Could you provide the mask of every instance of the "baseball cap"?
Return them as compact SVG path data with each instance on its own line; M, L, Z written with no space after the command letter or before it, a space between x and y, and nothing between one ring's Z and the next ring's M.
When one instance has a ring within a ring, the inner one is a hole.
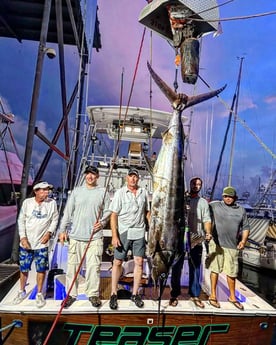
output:
M129 168L128 175L133 175L133 174L137 176L138 177L139 177L139 173L137 169L133 168L131 168L130 170Z
M87 168L86 166L86 170L85 168L84 174L93 173L91 174L99 175L99 171L96 167L92 166L88 166Z
M33 190L44 189L52 189L53 187L53 185L49 184L50 183L43 181L45 182L39 182L34 185Z
M223 190L223 194L221 195L225 196L229 196L234 197L236 196L236 191L233 187L229 186L225 187Z
M202 185L203 183L202 178L198 177L199 176L195 176L190 179L190 183L195 180L200 180Z

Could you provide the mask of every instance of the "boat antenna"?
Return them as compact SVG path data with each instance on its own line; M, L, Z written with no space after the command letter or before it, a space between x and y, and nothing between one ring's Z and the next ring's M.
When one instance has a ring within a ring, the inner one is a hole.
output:
M236 94L236 98L234 116L234 121L233 130L231 147L230 158L229 174L228 179L228 186L231 186L232 184L232 174L233 164L234 150L236 135L236 128L237 120L238 108L239 94L240 90L241 76L242 68L244 57L241 57L240 60L240 64L238 80Z
M232 104L230 110L226 131L224 137L222 148L219 156L219 160L217 166L214 180L210 195L210 201L212 201L214 196L214 192L215 190L219 172L221 166L223 154L225 149L229 131L232 119L232 117L233 113L237 114L237 106L240 84L242 65L244 57L241 60L239 71L238 80L235 93L233 97ZM230 172L229 174L229 178L228 185L231 185ZM232 140L232 148L234 145L234 140ZM206 84L207 84L204 80L200 77L201 80ZM232 177L232 173L231 171L231 175ZM235 107L235 112L234 110ZM234 137L234 132L233 135Z
M144 28L140 45L137 59L133 76L130 92L128 99L124 116L122 120L122 127L124 127L124 124L126 120L128 111L130 104L131 99L133 92L135 82L137 74L139 64L143 45L145 36L146 28ZM119 131L118 139L114 153L113 161L110 168L108 179L106 183L108 185L111 179L111 176L117 156L118 156L119 148L122 136L122 132ZM121 118L122 98L122 94L123 86L122 88L123 82L123 77L121 80L121 87L120 108L120 112L119 117Z

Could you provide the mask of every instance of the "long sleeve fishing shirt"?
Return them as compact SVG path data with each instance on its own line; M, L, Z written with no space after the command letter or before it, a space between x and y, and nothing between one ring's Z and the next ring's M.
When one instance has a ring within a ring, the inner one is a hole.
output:
M84 185L74 189L68 199L60 225L60 232L63 232L69 229L69 237L79 241L89 241L92 233L93 227L97 220L101 221L103 228L108 221L110 213L108 209L110 201L108 193L105 194L105 188L100 187L88 188ZM103 237L103 230L99 230L93 235L93 239L97 239Z
M57 208L56 201L50 198L48 198L40 204L36 203L35 196L24 200L19 214L18 221L18 226L20 239L27 237L29 243L32 249L38 249L46 247L49 245L49 242L45 244L40 243L41 239L47 232L54 233L56 229L58 222L58 213Z

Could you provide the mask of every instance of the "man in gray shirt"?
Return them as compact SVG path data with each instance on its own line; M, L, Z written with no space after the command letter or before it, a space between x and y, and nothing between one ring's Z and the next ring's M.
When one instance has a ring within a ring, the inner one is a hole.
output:
M209 250L211 277L211 294L209 298L209 302L213 307L220 308L220 305L216 297L216 290L219 272L224 272L227 276L227 281L229 289L229 297L228 301L240 310L243 310L243 306L237 299L235 295L235 283L238 272L238 258L239 250L242 250L246 244L250 229L245 209L243 207L236 204L237 196L236 191L233 187L229 186L223 189L223 201L214 201L210 203L210 207L213 227L213 241L210 241Z
M85 272L86 293L93 307L101 307L101 301L99 297L100 279L100 268L103 251L103 228L106 224L108 220L110 212L108 211L109 201L109 197L104 188L98 186L97 181L99 177L99 172L97 168L93 166L89 166L84 170L85 180L85 185L74 188L68 199L60 226L60 231L59 238L62 244L69 238L68 261L66 276L67 291L71 288L70 294L63 302L63 307L68 308L76 301L78 293L78 281L76 275L83 256L86 254L86 274ZM66 231L70 229L69 233Z

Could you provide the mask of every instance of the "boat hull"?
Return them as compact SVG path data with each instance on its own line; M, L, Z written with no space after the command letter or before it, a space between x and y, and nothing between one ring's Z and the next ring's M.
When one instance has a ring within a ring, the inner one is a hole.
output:
M47 344L95 344L99 342L103 344L125 344L131 341L141 344L160 344L161 339L165 344L178 344L182 342L186 343L201 344L224 345L229 343L243 345L249 345L270 344L273 333L273 326L276 321L276 316L231 315L210 313L205 314L199 313L186 314L177 308L177 312L161 312L160 316L155 312L136 311L126 312L96 312L88 314L67 314L61 316ZM52 314L21 314L1 313L1 327L11 324L16 320L20 320L24 326L20 328L15 328L5 343L13 345L32 344L42 344L48 334L56 316ZM2 333L2 338L6 336L9 330Z

